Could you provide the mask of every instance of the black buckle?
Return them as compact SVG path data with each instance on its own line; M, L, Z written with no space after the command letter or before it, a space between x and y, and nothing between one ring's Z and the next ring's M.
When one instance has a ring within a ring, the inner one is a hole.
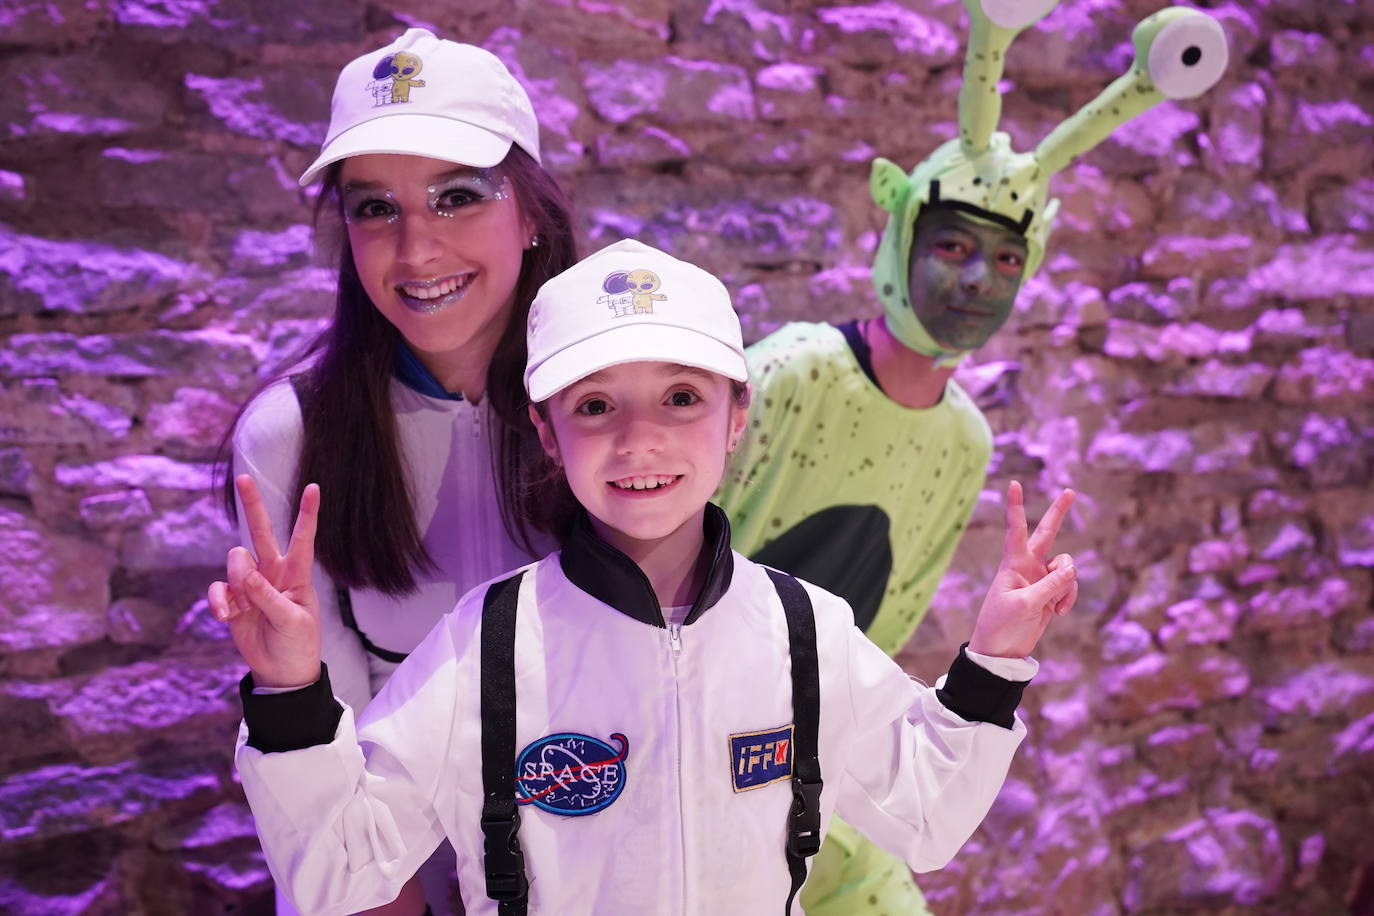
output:
M792 778L793 800L789 813L788 824L787 851L790 855L804 858L813 856L819 851L821 844L820 798L823 785L823 781L807 782L796 777Z
M493 817L480 819L484 837L484 861L487 897L500 902L519 900L527 894L528 886L523 853L518 840L519 820L519 810L513 809L510 818Z

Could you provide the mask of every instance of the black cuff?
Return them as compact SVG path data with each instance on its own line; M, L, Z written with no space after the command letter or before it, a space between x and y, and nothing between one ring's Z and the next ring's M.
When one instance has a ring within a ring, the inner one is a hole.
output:
M289 751L330 743L333 739L344 708L333 696L326 666L321 662L321 674L318 682L300 689L276 694L254 694L251 671L240 680L239 691L248 730L247 745L265 753Z
M936 694L941 703L964 719L973 722L986 722L1010 729L1014 723L1014 713L1020 702L1024 689L1029 681L1011 681L1000 677L969 659L965 653L968 643L964 643L950 668L943 688L937 689Z

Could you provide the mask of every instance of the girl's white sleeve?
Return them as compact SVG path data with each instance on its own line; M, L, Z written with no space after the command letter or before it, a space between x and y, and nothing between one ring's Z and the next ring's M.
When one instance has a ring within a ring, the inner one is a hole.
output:
M355 727L352 711L345 706L329 743L272 753L250 745L250 726L260 740L264 716L249 714L240 732L235 760L272 876L300 912L318 916L342 916L390 902L445 836L435 808L444 769L452 759L453 730L463 674L456 644L479 615L468 614L468 625L456 624L459 611L446 617L400 666ZM302 727L299 723L319 717L277 707L271 731L277 735ZM289 695L245 698L245 703L278 700Z
M289 541L298 499L292 494L302 435L300 408L289 381L283 380L265 389L242 416L233 436L233 474L248 474L254 478L270 518L274 534L283 550ZM313 582L320 605L321 656L329 668L334 694L354 710L364 710L371 698L368 656L356 634L343 624L335 590L337 585L317 561L312 570ZM241 544L251 549L252 543L241 506L238 519ZM322 494L327 505L330 494Z
M850 700L855 738L848 750L848 765L842 774L822 774L824 779L839 778L836 812L879 845L902 858L917 872L939 869L949 862L979 825L999 793L1015 751L1027 732L1023 723L1002 705L1009 728L989 721L969 721L947 708L934 689L916 682L855 627L851 626L848 650ZM1029 680L1037 666L1031 660L998 660L999 672ZM982 682L974 685L985 695L973 697L970 706L989 709L985 668ZM962 690L968 699L967 680L947 686ZM1005 681L1016 694L1019 698L1019 688ZM945 688L946 676L936 683Z

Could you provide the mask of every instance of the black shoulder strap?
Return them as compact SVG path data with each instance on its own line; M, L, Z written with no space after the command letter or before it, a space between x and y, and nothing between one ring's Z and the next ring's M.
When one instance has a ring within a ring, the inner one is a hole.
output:
M398 664L406 659L407 653L396 652L378 646L360 629L353 612L350 593L347 587L336 583L335 593L341 619L344 625L356 634L365 650L369 653L385 661ZM301 372L290 375L289 379L298 402L303 412L305 401L303 396L307 382L307 373Z
M814 611L804 587L793 577L766 567L782 602L788 627L792 682L793 716L793 800L788 819L786 856L792 884L784 912L790 915L793 901L807 877L806 859L816 854L821 844L820 798L823 785L818 754L818 737L820 697Z
M367 652L385 661L398 664L406 659L408 654L389 650L376 645L360 628L354 615L351 602L351 595L348 588L342 585L336 585L335 593L342 623L355 633L363 647Z
M481 757L484 796L481 823L485 841L484 858L487 897L498 901L500 916L526 916L528 883L518 837L519 814L515 798L516 722L516 693L514 659L515 629L521 573L488 587L481 617L480 668Z

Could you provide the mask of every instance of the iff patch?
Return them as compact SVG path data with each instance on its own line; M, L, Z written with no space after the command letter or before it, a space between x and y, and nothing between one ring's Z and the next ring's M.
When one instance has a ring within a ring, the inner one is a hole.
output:
M531 804L550 813L566 816L582 816L603 810L615 801L624 789L626 774L625 760L628 754L628 740L624 734L614 733L609 737L620 744L619 751L600 739L577 733L559 733L539 739L526 747L517 757L515 787L517 804Z
M729 735L732 783L736 793L758 788L792 776L792 744L793 724L773 729Z

